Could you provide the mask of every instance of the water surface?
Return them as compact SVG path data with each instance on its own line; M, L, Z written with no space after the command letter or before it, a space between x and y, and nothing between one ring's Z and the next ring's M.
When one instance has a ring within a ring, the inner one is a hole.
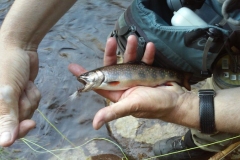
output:
M130 1L124 0L120 1L106 0L97 1L95 0L78 0L74 6L70 9L46 35L40 45L38 51L40 63L39 66L39 73L35 83L41 91L42 97L39 107L39 109L46 117L70 142L64 139L43 117L37 110L32 118L37 122L36 128L29 133L25 138L49 150L56 149L61 149L78 146L83 144L89 140L98 137L112 139L108 134L107 128L103 127L97 131L92 128L92 121L95 114L99 109L105 106L104 99L93 92L84 93L83 95L73 101L69 101L69 96L76 91L80 84L72 74L67 70L67 66L71 63L77 63L89 70L102 66L104 48L107 36L113 28L116 20L130 3ZM118 148L114 145L106 141L100 140L94 140L80 148L71 150L52 152L62 159L86 159L86 156L91 156L101 154L113 153L122 157L122 155ZM5 148L0 154L0 159L18 159L29 160L58 159L57 157L41 148L29 143L32 148L19 139L16 143L9 148ZM1 23L14 0L0 0L0 25Z

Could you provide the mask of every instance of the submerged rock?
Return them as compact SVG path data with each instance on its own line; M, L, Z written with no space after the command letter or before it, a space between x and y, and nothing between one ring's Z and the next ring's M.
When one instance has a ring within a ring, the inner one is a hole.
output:
M101 154L103 155L98 155L87 158L87 160L121 160L123 159L118 156L111 154Z

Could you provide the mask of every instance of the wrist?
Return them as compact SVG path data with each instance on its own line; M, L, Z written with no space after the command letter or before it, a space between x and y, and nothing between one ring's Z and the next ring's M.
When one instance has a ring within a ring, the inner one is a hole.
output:
M193 92L185 92L184 94L180 95L178 100L177 102L177 106L176 106L178 109L176 115L179 117L177 122L175 123L192 128L199 129L200 125L198 124L200 123L199 118L199 98L197 93Z
M21 31L17 30L13 30L10 28L5 30L1 29L0 34L0 39L1 47L14 48L20 48L27 51L36 51L40 42L41 41L33 41L34 37L23 32L22 34ZM24 35L25 33L25 36L20 36L23 35Z

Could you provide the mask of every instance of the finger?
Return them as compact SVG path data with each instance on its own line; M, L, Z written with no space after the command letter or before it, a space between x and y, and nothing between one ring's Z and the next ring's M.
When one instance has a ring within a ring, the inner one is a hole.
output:
M104 66L112 65L117 63L117 55L116 57L117 44L116 39L114 37L110 37L107 41L104 55Z
M25 120L21 122L20 123L18 138L21 138L25 136L28 132L34 128L35 128L36 124L33 120Z
M39 65L38 56L37 52L32 51L28 51L28 54L30 58L30 71L29 80L34 81L38 73Z
M5 85L0 87L0 146L6 147L4 146L10 146L15 140L17 136L18 132L18 98L15 96L14 91L12 87L8 85Z
M24 91L20 97L19 102L19 120L20 122L23 121L23 120L28 118L32 111L31 110L31 104L28 99L25 92Z
M41 96L40 92L34 84L33 82L29 81L26 88L24 92L21 96L19 102L19 120L20 122L26 119L30 119L32 116L35 110L37 109Z
M12 115L13 116L8 115L2 116L1 114L0 119L1 119L0 121L1 125L0 134L0 146L5 147L12 145L16 139L18 132L18 122L17 118L19 117ZM3 109L2 107L1 109Z
M131 61L134 61L136 59L137 45L137 38L133 35L132 35L128 37L127 41L126 50L124 54L124 63Z
M153 43L152 42L148 42L150 43L147 43L143 58L142 59L143 62L150 65L153 63L155 54L155 47Z
M126 98L118 102L113 104L113 105L103 108L97 112L95 116L93 121L93 125L94 129L98 129L100 128L106 123L115 119L129 115L130 115L131 112L130 111L133 107L131 103L136 101L130 101L130 100Z
M113 102L117 102L121 96L124 92L125 91L114 91L102 90L98 89L100 90L94 90L95 92L104 97L108 99Z
M87 70L80 66L80 65L72 63L73 64L69 64L68 69L73 75L78 76L82 74L83 73L87 72Z
M31 105L32 112L34 112L37 108L41 97L41 93L40 92L36 86L32 81L28 81L28 83L25 91L26 93L27 98L29 101ZM31 118L30 116L29 118Z

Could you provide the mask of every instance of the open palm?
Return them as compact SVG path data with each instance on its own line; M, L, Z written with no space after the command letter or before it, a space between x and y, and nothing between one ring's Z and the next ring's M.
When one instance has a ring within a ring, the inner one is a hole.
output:
M98 129L105 123L110 121L124 116L131 115L141 118L159 118L169 120L170 115L172 114L177 102L176 101L180 95L184 93L181 87L176 84L177 83L172 83L172 86L167 86L149 87L139 86L123 91L94 90L99 94L109 99L114 102L118 102L112 105L99 110L95 116L93 123L93 128ZM117 46L114 38L109 38L107 42L104 57L104 66L116 64L117 60L116 54L116 50ZM137 39L133 36L128 37L128 41L124 55L124 63L135 60L136 56L137 46ZM155 48L153 43L149 42L146 47L146 49L142 61L147 64L151 65L154 59ZM69 69L76 77L87 71L80 66L76 64L69 64ZM168 115L166 118L163 116Z

